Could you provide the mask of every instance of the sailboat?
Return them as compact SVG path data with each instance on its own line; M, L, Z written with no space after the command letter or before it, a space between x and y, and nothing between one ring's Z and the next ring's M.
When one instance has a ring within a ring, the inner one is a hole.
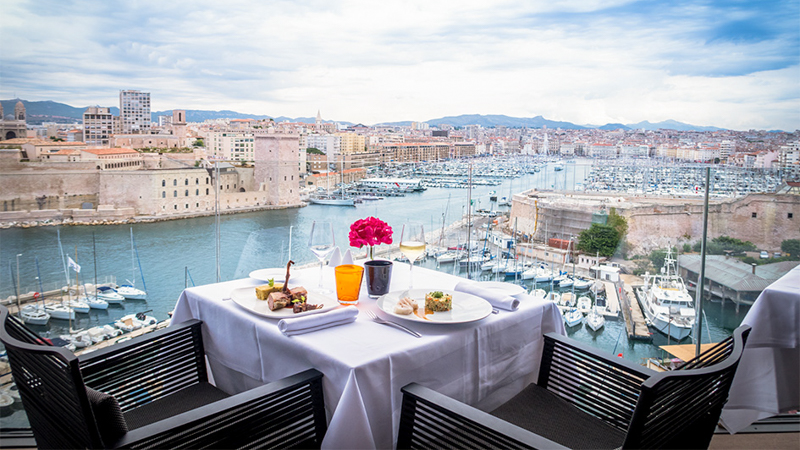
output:
M343 172L344 170L344 165L342 166L341 175L342 179L340 192L342 193L339 197L334 194L310 195L309 202L314 204L338 206L355 206L355 198L350 196L345 196ZM328 183L329 185L329 176L326 176Z
M130 229L131 247L132 273L132 280L127 280L128 284L120 285L116 291L126 299L142 300L146 299L146 292L135 287L136 273L135 255L136 257L132 228Z
M50 318L50 314L46 311L43 300L44 296L41 277L38 260L38 257L35 256L35 261L37 272L37 278L39 285L39 292L34 293L34 300L39 298L42 299L42 305L33 304L24 306L20 311L20 315L26 324L37 325L46 325Z

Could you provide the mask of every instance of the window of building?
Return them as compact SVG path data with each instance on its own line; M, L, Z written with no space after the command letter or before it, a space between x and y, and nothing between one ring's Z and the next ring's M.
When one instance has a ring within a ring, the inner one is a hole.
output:
M166 196L166 192L164 191L162 191L162 198L165 198Z
M166 180L162 180L162 187L165 187L166 185Z
M177 210L177 205L174 205L174 209Z
M196 179L195 182L196 180L196 185L199 185L199 180L197 177Z
M185 204L185 209L188 209L189 208L189 204L187 204L189 203Z
M209 179L207 176L206 180L206 184L209 184Z
M187 196L187 198L189 194L189 190L187 190L189 189L185 190L185 196Z
M757 214L756 212L752 212L751 217L753 218L757 218Z
M173 194L174 197L177 197L177 190L175 190Z
M185 185L188 185L189 183L188 179L189 178L185 179Z
M793 213L789 212L788 214L787 212L787 217L788 219L792 219L793 217Z
M199 189L196 189L196 194L194 195L199 195Z
M174 179L173 182L173 186L177 186L177 179Z

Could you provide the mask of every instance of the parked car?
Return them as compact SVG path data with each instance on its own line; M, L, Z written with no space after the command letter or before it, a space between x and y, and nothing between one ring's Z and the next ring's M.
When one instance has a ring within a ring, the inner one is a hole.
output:
M773 255L774 258L778 258L782 257L782 253L780 252L774 252Z
M769 257L769 253L766 251L761 251L760 254L760 258L763 259L768 259Z

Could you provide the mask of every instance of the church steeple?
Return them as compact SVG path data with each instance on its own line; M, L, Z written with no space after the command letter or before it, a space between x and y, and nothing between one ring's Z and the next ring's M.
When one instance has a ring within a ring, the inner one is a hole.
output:
M322 124L322 120L321 115L319 109L318 112L316 116L316 125L318 126Z
M21 121L25 121L26 111L25 107L22 101L18 101L15 106L15 110L14 114L15 120Z

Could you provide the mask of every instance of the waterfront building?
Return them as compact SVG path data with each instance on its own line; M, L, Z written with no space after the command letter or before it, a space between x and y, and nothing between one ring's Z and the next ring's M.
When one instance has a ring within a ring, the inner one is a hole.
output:
M338 155L342 154L341 147L341 137L333 134L324 134L312 133L314 134L301 135L298 145L304 149L315 148L321 151L327 156L330 163L336 163L339 159Z
M448 158L450 153L450 145L447 143L410 143L382 144L378 146L380 152L383 157L389 160L397 163L402 162L436 161L442 159Z
M589 156L597 158L617 158L617 148L615 145L608 143L592 143L589 149Z
M15 106L14 111L14 115L12 119L6 119L2 105L0 105L0 141L18 138L27 138L27 133L26 110L22 101L18 101Z
M334 135L338 137L340 141L339 145L341 153L349 155L367 152L367 147L366 136L352 132L346 133L337 133Z
M565 156L570 157L575 155L575 144L565 142L560 144L559 153L563 156Z
M255 160L255 134L251 131L244 131L240 130L236 131L216 131L208 132L205 137L205 143L207 154L214 157L230 161L240 161L242 162Z
M113 116L110 111L111 108L95 106L86 109L83 114L83 140L89 145L97 147L109 147L113 134Z
M72 152L85 149L89 147L85 142L65 142L61 141L45 140L34 138L16 138L10 140L0 141L0 148L16 148L20 149L20 159L31 161L58 161L62 160L53 156L57 154L66 154L61 152L68 152L72 155Z
M628 229L626 239L631 245L628 251L634 254L646 254L653 250L686 243L695 244L702 235L703 200L700 196L693 198L683 198L632 196L586 193L562 193L531 190L513 196L509 223L516 223L519 233L530 235L536 240L577 236L594 223L604 224L611 207L628 221ZM800 235L795 217L800 217L800 196L793 194L750 194L740 198L712 199L709 206L708 239L724 235L754 243L757 247L774 251L779 249L783 239L799 239Z
M800 142L796 141L780 147L777 161L778 167L782 172L785 178L796 181L800 180Z
M143 161L141 153L133 149L127 148L89 148L81 150L81 161L90 161L96 164L96 169L101 170L134 170L143 167Z
M121 134L147 134L150 132L151 124L150 93L136 90L124 90L120 92L120 108L121 130Z

